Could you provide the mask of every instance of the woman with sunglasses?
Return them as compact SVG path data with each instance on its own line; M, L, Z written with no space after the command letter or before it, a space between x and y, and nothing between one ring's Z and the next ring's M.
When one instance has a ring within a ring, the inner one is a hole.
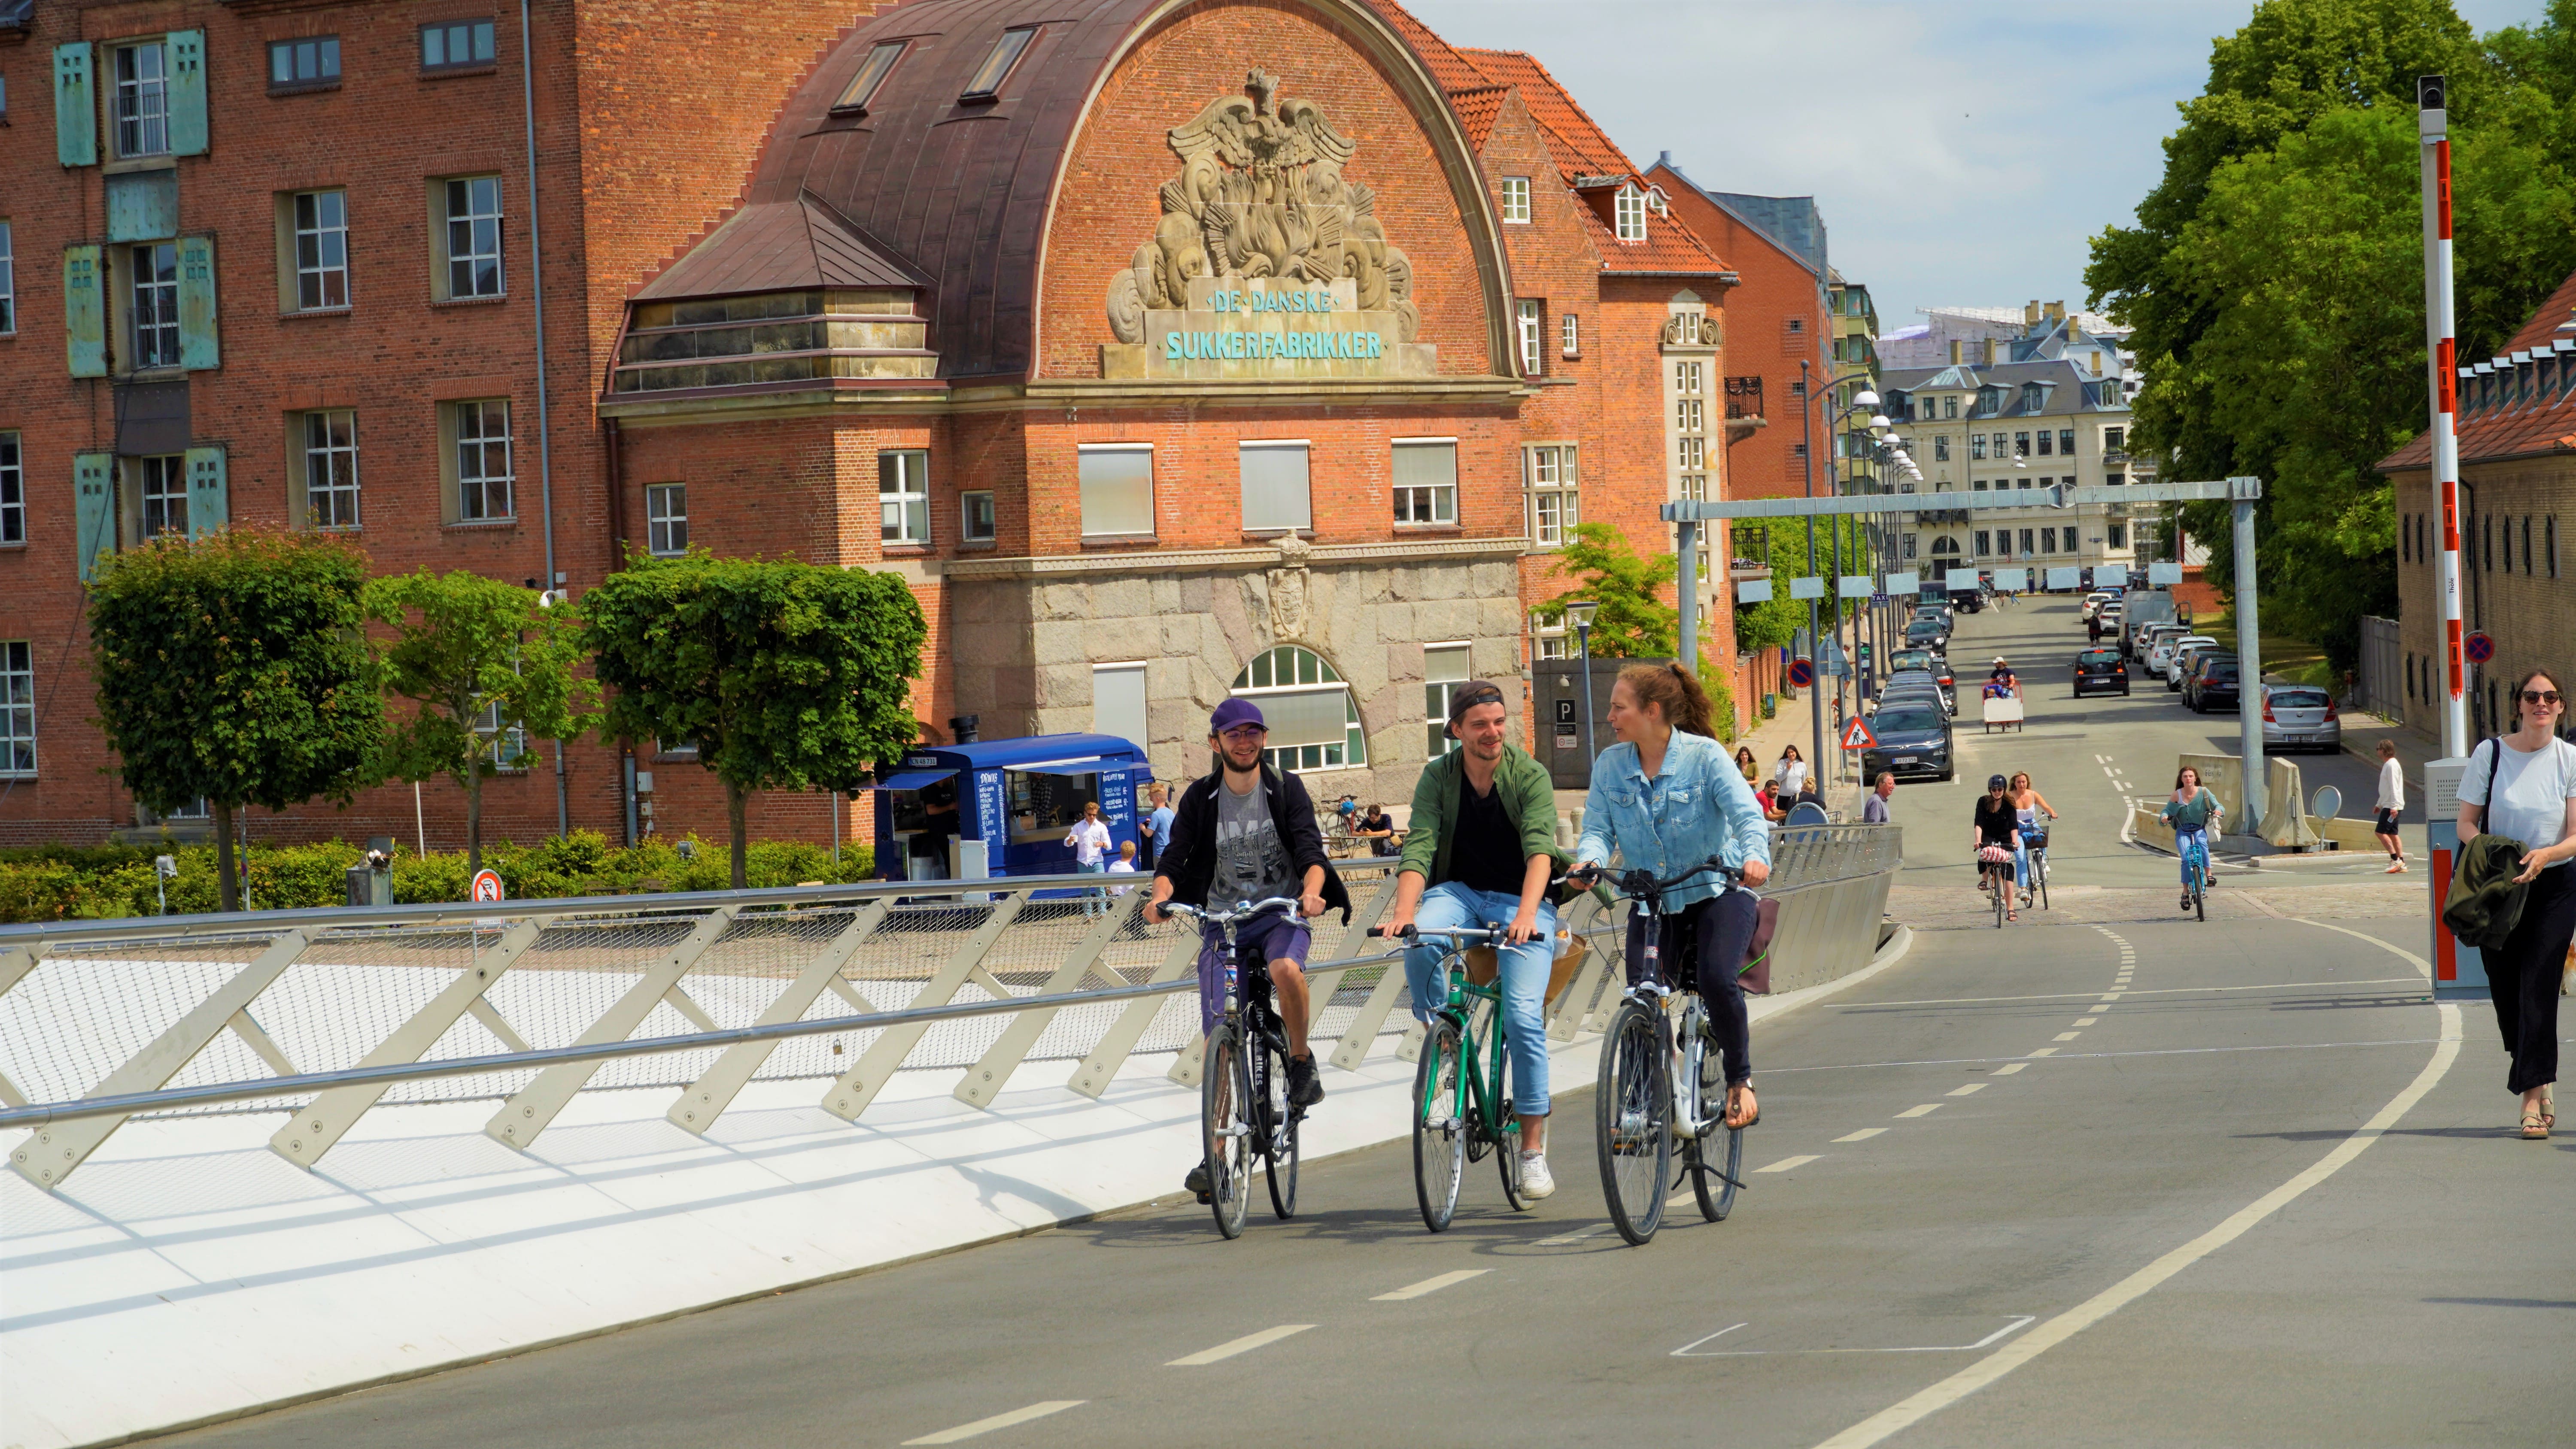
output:
M2516 728L2477 747L2459 783L2458 833L2461 844L2489 831L2523 843L2525 851L2515 882L2527 890L2520 917L2502 947L2484 954L2492 1001L2511 1064L2506 1087L2521 1097L2520 1133L2527 1140L2545 1140L2553 1126L2558 1040L2557 1012L2562 965L2576 932L2576 873L2564 866L2576 853L2576 746L2557 736L2567 705L2558 678L2546 670L2531 670L2515 688Z

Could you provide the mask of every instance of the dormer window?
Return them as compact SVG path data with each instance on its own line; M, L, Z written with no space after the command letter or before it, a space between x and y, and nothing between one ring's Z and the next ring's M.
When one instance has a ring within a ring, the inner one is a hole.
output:
M990 101L996 98L1001 88L1036 34L1036 26L1026 26L1005 30L959 97L962 103Z
M906 48L908 42L895 41L878 44L871 49L859 71L831 108L837 113L864 115L874 95L881 86Z
M1632 185L1623 185L1616 194L1614 200L1615 234L1619 240L1627 242L1643 242L1646 238L1646 195Z

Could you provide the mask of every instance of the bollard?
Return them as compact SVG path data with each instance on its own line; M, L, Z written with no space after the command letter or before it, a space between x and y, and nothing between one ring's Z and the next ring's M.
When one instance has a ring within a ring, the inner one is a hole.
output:
M2426 859L2433 971L2432 990L2436 1000L2488 996L2488 986L2480 950L2459 942L2440 918L2460 840L2457 823L2459 782L2470 761L2456 757L2430 761L2425 764Z

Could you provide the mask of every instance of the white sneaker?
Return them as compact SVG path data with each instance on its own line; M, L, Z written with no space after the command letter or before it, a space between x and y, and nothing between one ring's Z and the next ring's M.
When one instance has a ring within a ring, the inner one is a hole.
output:
M1520 1196L1526 1200L1535 1201L1552 1195L1556 1187L1544 1154L1539 1152L1522 1151L1520 1171L1522 1181Z

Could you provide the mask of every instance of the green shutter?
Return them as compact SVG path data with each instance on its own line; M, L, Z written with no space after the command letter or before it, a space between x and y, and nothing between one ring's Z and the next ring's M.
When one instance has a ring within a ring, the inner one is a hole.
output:
M65 167L93 165L97 161L97 110L92 81L92 47L84 41L59 45L54 52L55 100L58 160Z
M84 585L93 579L98 557L112 549L114 541L114 520L113 455L105 453L81 453L75 455L76 541L79 576Z
M220 367L215 269L212 238L200 236L179 239L179 317L181 336L181 366L191 371Z
M168 33L166 39L169 68L167 85L168 131L173 155L202 155L208 151L208 134L204 31L180 31Z
M77 245L66 248L64 256L65 315L70 376L79 377L102 377L106 375L105 310L99 245Z
M188 514L190 538L198 538L226 527L229 519L226 453L222 445L192 447L186 450L185 461L188 490Z

